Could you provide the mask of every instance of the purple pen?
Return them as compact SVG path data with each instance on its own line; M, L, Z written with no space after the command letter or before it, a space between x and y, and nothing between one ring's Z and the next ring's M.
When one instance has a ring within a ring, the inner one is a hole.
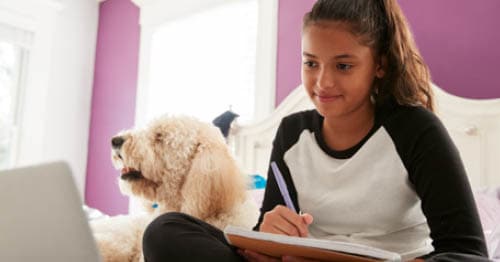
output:
M297 212L290 197L286 184L282 175L276 163L274 161L272 162L271 163L271 168L278 185L279 189L287 207L292 210L292 211Z

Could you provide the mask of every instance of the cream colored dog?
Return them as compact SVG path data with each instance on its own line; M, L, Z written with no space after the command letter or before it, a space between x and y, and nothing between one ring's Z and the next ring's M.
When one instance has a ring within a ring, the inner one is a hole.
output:
M142 237L145 227L157 216L166 212L175 211L186 213L203 220L221 229L230 224L250 228L257 222L258 210L253 200L247 193L247 182L230 152L220 131L215 126L187 117L173 117L165 116L154 121L144 129L125 131L112 138L112 160L115 167L121 170L119 182L120 189L124 194L141 199L146 211L142 214L121 216L98 220L91 223L100 250L104 261L142 261Z

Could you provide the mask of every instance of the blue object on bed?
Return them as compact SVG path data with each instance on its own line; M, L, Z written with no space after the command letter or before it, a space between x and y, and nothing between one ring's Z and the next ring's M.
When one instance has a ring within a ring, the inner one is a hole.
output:
M253 182L253 189L261 189L265 188L266 184L266 179L258 174L254 174L252 175L251 175Z

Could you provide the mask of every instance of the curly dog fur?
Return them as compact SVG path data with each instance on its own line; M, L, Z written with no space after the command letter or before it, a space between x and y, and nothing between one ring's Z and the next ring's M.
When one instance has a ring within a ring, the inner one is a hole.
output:
M258 209L247 192L247 180L240 170L219 129L208 123L202 122L190 117L178 116L164 116L150 123L146 128L124 131L120 133L112 139L112 160L115 167L121 170L119 186L122 193L140 199L147 211L143 214L114 217L91 223L104 261L142 261L142 235L147 224L158 215L172 211L182 212L203 220L221 229L230 224L250 228L257 222ZM154 209L150 206L157 202L158 208Z

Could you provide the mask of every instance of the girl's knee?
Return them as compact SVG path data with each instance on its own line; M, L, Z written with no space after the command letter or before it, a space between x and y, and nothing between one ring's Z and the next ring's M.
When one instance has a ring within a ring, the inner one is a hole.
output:
M177 212L170 212L159 216L155 219L147 226L143 237L144 241L149 240L153 241L158 240L163 242L174 236L179 229L183 228L183 225L187 224L192 223L189 215Z
M181 251L179 248L183 249L184 244L181 237L186 230L186 225L191 224L189 216L181 213L172 212L161 215L154 220L147 226L143 235L142 244L143 242L143 251L146 261L162 261L168 258L175 257L177 252Z
M212 261L241 261L241 259L225 241L222 231L200 220L188 215L182 213L172 212L161 215L157 218L147 227L143 237L143 250L146 261Z

